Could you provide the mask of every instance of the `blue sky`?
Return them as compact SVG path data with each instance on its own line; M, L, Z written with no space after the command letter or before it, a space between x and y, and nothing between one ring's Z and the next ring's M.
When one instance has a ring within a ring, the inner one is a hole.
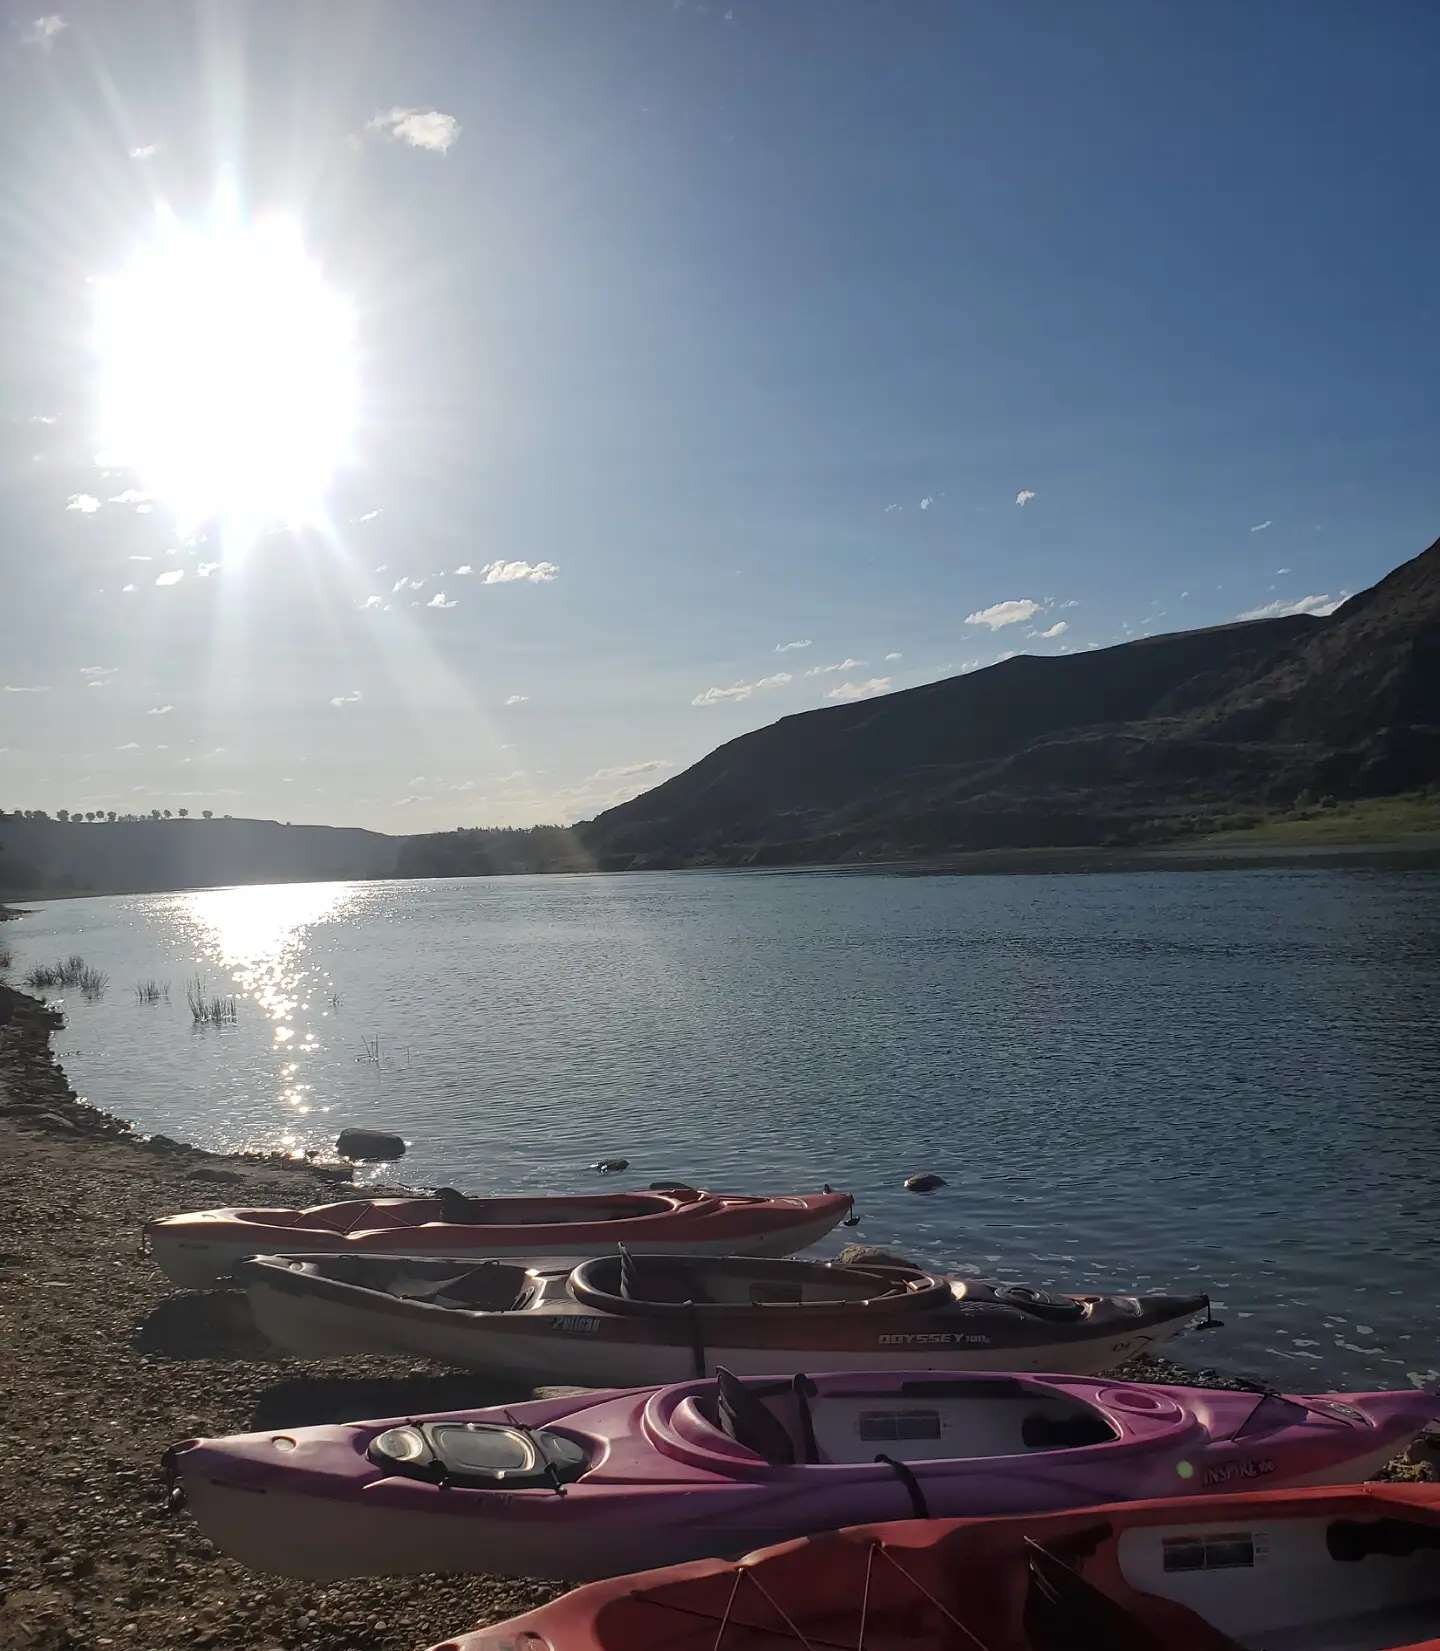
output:
M409 830L584 817L775 717L984 665L1012 650L1054 653L1304 604L1318 611L1424 547L1438 531L1434 143L1428 74L1440 49L1440 14L1429 4L970 4L947 0L522 0L295 6L67 5L39 15L35 0L2 14L0 134L8 186L0 258L0 805L136 810L172 806ZM315 520L257 533L187 519L99 443L95 284L131 263L165 206L183 227L212 226L223 186L241 223L282 212L353 315L359 396L355 436Z

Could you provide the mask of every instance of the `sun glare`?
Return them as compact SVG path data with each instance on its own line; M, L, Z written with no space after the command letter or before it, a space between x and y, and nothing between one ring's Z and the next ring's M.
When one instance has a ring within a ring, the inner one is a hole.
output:
M106 462L135 469L147 489L171 507L185 526L217 521L249 531L318 519L330 481L348 457L357 402L355 327L351 307L328 286L291 221L275 220L200 233L171 226L119 273L97 283L96 326L101 378L101 440Z

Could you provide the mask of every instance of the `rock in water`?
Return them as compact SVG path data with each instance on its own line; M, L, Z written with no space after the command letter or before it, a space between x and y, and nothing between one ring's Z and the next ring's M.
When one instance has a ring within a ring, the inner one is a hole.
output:
M406 1151L406 1143L400 1135L383 1131L360 1128L350 1128L342 1131L337 1138L335 1150L339 1156L355 1160L390 1160L402 1157Z
M946 1185L945 1180L936 1173L927 1172L911 1175L904 1180L904 1188L913 1192L921 1193L933 1191Z
M629 1160L625 1158L612 1158L599 1161L590 1167L601 1174L617 1173L629 1168Z

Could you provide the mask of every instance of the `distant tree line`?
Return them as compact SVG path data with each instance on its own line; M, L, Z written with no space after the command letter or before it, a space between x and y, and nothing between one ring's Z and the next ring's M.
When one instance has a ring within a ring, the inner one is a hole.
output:
M94 810L86 811L59 809L53 815L45 809L26 809L6 810L0 807L0 819L20 819L36 821L54 821L60 823L132 823L190 818L189 808L169 809L154 808L148 814L122 813L115 810ZM201 810L201 817L207 821L215 817L212 809Z

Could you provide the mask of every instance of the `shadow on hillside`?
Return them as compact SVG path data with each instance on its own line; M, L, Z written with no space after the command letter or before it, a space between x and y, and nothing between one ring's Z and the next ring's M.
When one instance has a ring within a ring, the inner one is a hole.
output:
M474 1373L416 1374L398 1377L292 1378L266 1389L257 1400L251 1424L256 1431L484 1408L488 1406L524 1402L534 1396L531 1389L515 1382L505 1383Z
M276 1361L281 1355L254 1325L245 1293L237 1291L215 1291L182 1294L165 1299L137 1327L134 1344L141 1353L179 1360L237 1360Z

